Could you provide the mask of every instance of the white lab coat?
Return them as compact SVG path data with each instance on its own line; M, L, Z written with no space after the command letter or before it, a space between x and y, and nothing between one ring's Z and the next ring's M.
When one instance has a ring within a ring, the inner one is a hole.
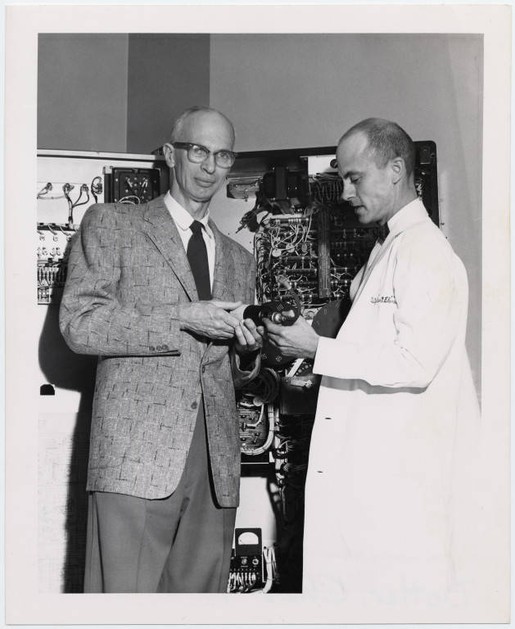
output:
M468 289L465 268L439 229L431 222L422 203L417 199L400 210L389 222L390 233L382 245L376 244L366 266L358 274L351 287L352 308L336 339L320 338L313 372L323 375L310 449L307 483L304 549L304 593L334 595L367 603L405 604L406 600L437 600L451 585L456 568L452 545L456 532L457 476L462 479L479 421L479 409L465 347Z

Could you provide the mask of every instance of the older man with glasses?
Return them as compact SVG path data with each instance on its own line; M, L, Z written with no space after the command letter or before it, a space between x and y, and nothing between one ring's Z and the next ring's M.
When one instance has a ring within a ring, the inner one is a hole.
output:
M262 331L250 320L241 321L235 310L254 299L255 263L250 253L219 231L209 215L209 203L235 162L233 124L215 109L195 107L184 112L175 122L169 143L164 145L165 159L173 174L170 191L145 205L133 206L122 204L97 204L88 209L70 255L69 272L60 313L61 330L70 347L78 353L99 355L93 412L87 489L89 496L85 582L85 592L226 592L235 516L239 498L240 446L234 388L257 375Z

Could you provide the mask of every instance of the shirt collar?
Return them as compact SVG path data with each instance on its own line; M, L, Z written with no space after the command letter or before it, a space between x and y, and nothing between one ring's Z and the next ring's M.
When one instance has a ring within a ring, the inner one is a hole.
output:
M389 219L387 223L390 233L396 234L401 232L415 224L427 218L428 218L428 213L422 202L418 197L402 208Z
M175 222L178 228L184 232L188 231L193 220L197 220L202 223L208 236L213 238L213 233L209 225L209 211L207 211L204 217L200 219L194 219L188 211L171 195L170 191L167 191L164 197L164 202L171 216Z

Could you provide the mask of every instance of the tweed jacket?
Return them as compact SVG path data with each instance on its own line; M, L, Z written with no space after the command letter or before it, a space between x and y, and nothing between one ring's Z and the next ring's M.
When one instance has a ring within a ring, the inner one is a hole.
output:
M67 280L60 309L60 329L70 348L77 353L98 355L90 444L87 489L119 493L152 499L165 498L175 490L182 474L192 437L199 406L204 401L208 442L215 492L220 506L233 507L238 505L240 468L239 420L236 409L234 387L256 375L259 364L250 372L240 372L228 341L209 342L181 329L176 317L177 305L198 300L194 279L178 232L161 196L146 204L137 206L122 204L95 204L87 210L70 252ZM216 242L213 300L254 302L255 263L251 254L224 234L210 221Z

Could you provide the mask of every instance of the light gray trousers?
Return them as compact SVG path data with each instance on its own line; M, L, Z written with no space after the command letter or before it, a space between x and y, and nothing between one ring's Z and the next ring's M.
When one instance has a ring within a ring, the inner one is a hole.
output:
M92 492L89 498L84 591L88 593L153 593L157 592L180 593L224 593L227 589L232 541L236 512L236 508L221 508L217 506L210 476L203 408L201 406L185 468L180 483L172 495L164 499L152 500L107 492Z

